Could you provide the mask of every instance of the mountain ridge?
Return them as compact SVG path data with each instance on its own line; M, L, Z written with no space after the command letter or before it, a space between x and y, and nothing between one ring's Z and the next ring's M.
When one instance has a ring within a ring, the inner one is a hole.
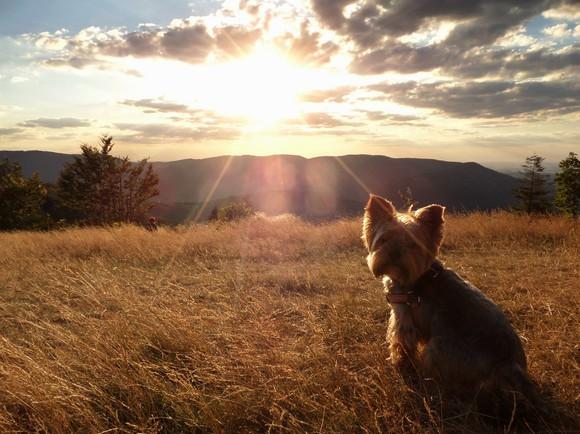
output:
M307 157L284 154L274 154L266 156L243 155L237 156L224 155L199 159L186 159L164 162L151 161L160 178L158 203L163 204L163 215L174 215L170 220L184 220L177 215L189 215L204 202L211 202L200 217L206 219L213 208L236 198L247 200L257 209L270 214L289 212L311 218L323 218L360 213L370 192L389 198L398 205L402 205L401 192L405 193L410 189L419 206L438 202L453 211L487 210L510 207L513 203L512 191L518 183L517 179L488 168L476 162L452 162L434 159L396 158L382 155L352 154L334 157L330 156ZM44 182L54 183L64 164L73 160L75 155L43 151L0 151L0 159L7 158L20 164L26 177L37 171ZM187 210L179 212L180 207Z

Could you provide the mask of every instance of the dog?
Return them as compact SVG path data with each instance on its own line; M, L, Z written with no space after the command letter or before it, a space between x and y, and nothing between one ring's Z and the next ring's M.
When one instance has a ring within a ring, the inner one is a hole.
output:
M368 251L367 262L371 273L377 278L383 278L386 297L391 309L387 331L391 362L401 369L412 367L416 372L433 379L445 390L477 396L486 392L495 400L500 393L531 394L526 358L520 339L502 311L478 289L444 266L436 258L443 239L445 207L438 205L431 205L405 213L398 213L392 203L380 196L371 195L365 208L362 239Z

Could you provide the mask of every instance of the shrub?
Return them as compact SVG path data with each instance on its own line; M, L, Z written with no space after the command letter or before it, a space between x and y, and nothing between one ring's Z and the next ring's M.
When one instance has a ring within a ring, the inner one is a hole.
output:
M217 212L217 216L216 220L219 222L228 222L235 221L250 217L255 215L256 213L251 205L244 201L240 201L231 203L220 208Z

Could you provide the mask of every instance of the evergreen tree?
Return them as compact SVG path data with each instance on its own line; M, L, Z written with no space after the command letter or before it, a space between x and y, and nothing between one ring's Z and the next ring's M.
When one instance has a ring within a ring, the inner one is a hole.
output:
M559 163L560 172L556 174L555 180L557 185L556 194L554 203L557 208L565 214L573 216L580 214L580 161L575 152L570 152L567 158L563 160Z
M20 165L16 163L5 160L0 162L0 230L27 229L36 229L45 228L48 224L48 216L43 210L47 195L46 189L36 173L30 179L22 176Z
M137 222L142 220L147 212L151 207L150 200L158 194L158 177L154 172L151 164L145 160L135 163L130 162L128 157L120 158L114 157L111 153L114 145L112 136L102 136L100 148L85 145L81 146L82 155L75 157L74 162L67 164L61 173L58 182L58 193L60 200L69 211L69 216L73 220L89 224L110 224L116 222Z
M550 205L547 198L548 192L548 179L547 175L543 173L544 169L543 164L544 158L535 154L526 158L526 162L522 166L523 170L521 173L520 186L515 190L516 196L520 203L518 208L527 213L540 213L548 211Z

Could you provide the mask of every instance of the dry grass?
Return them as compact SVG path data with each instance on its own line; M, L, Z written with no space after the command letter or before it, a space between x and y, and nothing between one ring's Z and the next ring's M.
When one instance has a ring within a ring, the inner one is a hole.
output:
M437 397L408 386L388 364L385 337L387 310L379 282L373 280L365 265L357 221L351 220L312 226L290 217L271 221L256 219L226 226L205 226L149 233L137 227L68 230L63 232L0 234L0 432L189 432L419 432L503 430L501 424L490 424L473 412L451 408ZM523 339L532 373L554 417L517 421L511 427L519 431L571 431L580 429L575 417L580 411L578 293L580 254L580 224L562 218L529 218L506 214L476 214L448 218L448 233L442 255L445 262L489 294L506 311Z

